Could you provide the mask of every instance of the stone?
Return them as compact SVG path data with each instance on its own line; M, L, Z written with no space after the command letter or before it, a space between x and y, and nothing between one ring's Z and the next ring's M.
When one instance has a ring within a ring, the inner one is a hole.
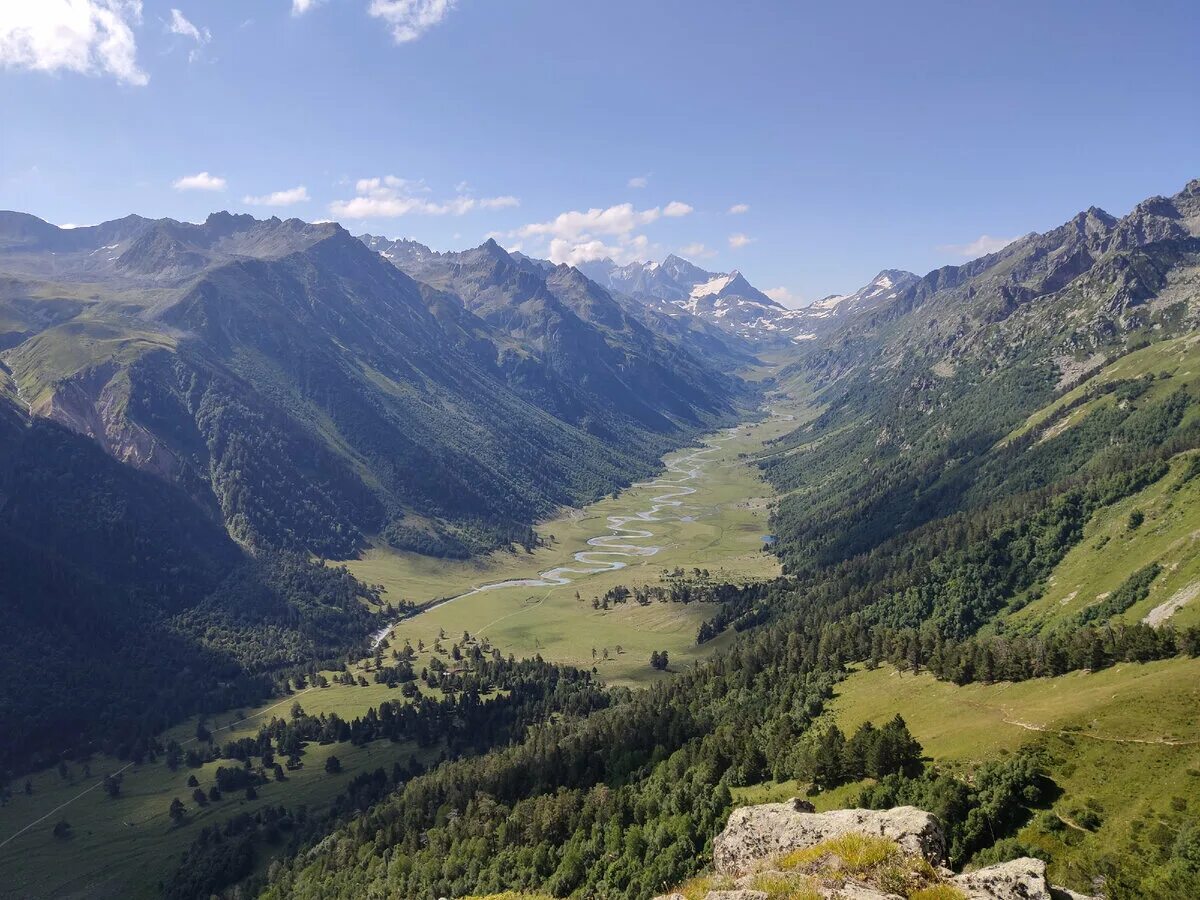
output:
M951 883L966 893L970 900L1052 900L1052 895L1046 877L1046 864L1042 860L1026 857L990 866L952 877Z
M914 807L899 807L889 810L871 810L855 809L815 813L798 809L796 800L783 803L757 805L734 810L725 828L714 841L714 866L717 873L737 876L749 871L757 862L852 832L881 836L893 840L906 852L922 856L935 866L946 861L946 848L944 832L936 817Z

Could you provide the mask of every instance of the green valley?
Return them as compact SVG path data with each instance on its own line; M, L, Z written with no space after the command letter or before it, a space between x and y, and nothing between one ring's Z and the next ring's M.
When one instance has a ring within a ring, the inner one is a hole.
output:
M712 438L704 445L708 452L683 466L683 474L666 472L655 481L636 484L611 498L566 513L536 526L544 545L531 552L503 552L467 562L438 561L384 549L371 550L347 566L362 582L383 587L382 599L436 604L425 612L400 622L389 634L390 642L432 645L439 635L454 637L465 631L488 638L496 648L519 657L540 654L548 659L596 670L605 681L622 684L642 683L665 675L648 667L650 652L667 650L676 667L692 663L714 649L696 644L696 628L712 614L711 604L653 601L643 606L631 600L595 608L592 602L617 587L669 586L674 570L683 570L679 578L690 579L697 568L708 572L705 582L741 582L773 578L780 572L776 558L762 551L769 531L770 490L747 459L768 441L794 427L799 406L786 409ZM649 555L603 557L626 564L623 568L586 574L565 573L570 583L540 586L522 585L464 593L495 582L534 578L541 572L561 566L590 567L573 559L576 552L596 552L587 541L609 533L609 517L634 516L653 507L655 496L671 493L675 483L696 488L695 493L677 498L684 506L666 507L651 521L630 523L653 533L651 537L633 538L630 544L661 548ZM668 459L688 458L696 451L678 451ZM697 478L684 480L695 464ZM465 593L449 602L437 601Z
M515 587L470 595L403 620L388 632L385 659L406 641L423 646L412 657L415 669L428 668L436 656L450 662L450 646L469 630L472 645L524 657L540 654L550 661L592 669L608 684L636 686L671 677L648 664L651 652L667 651L676 672L727 646L727 636L698 646L697 627L715 611L713 603L654 600L644 607L632 601L595 610L590 601L618 586L669 585L666 574L683 568L685 582L695 582L694 568L709 569L705 583L760 581L778 576L777 558L763 551L772 494L752 464L752 453L794 426L804 409L777 399L779 409L714 436L701 446L709 450L685 467L697 492L644 525L655 537L635 542L662 547L654 555L630 558L626 568L580 576L570 584L540 589ZM192 801L191 777L208 791L225 759L171 770L161 757L137 763L98 753L87 760L88 777L78 762L69 763L65 777L53 768L29 775L31 794L16 790L0 811L0 867L11 875L0 896L21 897L35 885L47 896L155 897L201 829L280 807L315 817L330 811L355 776L436 762L444 747L378 740L359 745L342 741L310 744L301 767L257 788L253 801L239 794L198 806ZM530 552L516 548L469 561L448 561L388 550L370 550L347 566L361 581L378 587L381 602L424 602L490 581L527 577L566 563L592 539L607 532L608 516L636 515L670 487L657 479L537 525L543 545ZM373 680L379 664L370 655L341 669L326 668L312 674L324 683L300 688L293 695L199 719L193 717L157 737L160 745L196 746L196 727L203 723L219 745L255 738L272 717L286 719L294 702L310 716L333 714L349 722L388 702L411 702L396 685ZM286 833L275 847L262 843L256 870L264 873L267 859L287 849ZM121 773L120 796L109 797L100 778L106 773ZM175 797L186 803L187 816L177 825L167 813ZM330 776L323 767L331 754L339 757L341 773ZM444 691L421 683L420 696L442 700ZM70 838L55 838L51 832L59 821L70 823ZM692 457L693 449L671 453L669 460ZM682 476L665 471L659 478L669 482Z

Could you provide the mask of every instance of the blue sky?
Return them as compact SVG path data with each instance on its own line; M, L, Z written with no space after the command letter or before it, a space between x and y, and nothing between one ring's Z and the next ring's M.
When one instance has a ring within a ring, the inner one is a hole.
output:
M0 11L0 205L60 223L89 224L133 212L198 221L215 208L340 221L352 231L414 237L439 249L476 245L489 235L531 254L573 262L606 252L624 260L682 252L709 269L738 269L792 304L854 289L884 266L924 271L976 255L1022 233L1052 227L1093 203L1120 215L1145 196L1173 192L1200 173L1200 15L1194 2L798 2L485 0L5 0Z

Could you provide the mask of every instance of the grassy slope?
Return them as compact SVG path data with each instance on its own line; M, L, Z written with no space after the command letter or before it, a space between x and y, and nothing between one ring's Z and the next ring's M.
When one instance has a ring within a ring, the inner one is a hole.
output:
M183 766L172 773L162 761L129 768L124 772L121 797L112 800L98 787L0 849L0 897L152 898L158 895L157 883L168 877L200 828L267 805L307 806L312 813L328 805L356 774L407 763L413 753L428 763L435 754L408 743L377 741L359 749L350 744L308 745L302 769L288 773L288 781L259 787L257 800L245 801L240 794L228 794L220 801L199 809L191 799L192 789L185 784L193 773L205 790L213 784L217 767L240 765L235 761L218 761L193 770ZM54 770L34 776L32 797L19 792L0 813L0 828L5 837L96 783L98 778L85 779L75 765L71 781L63 781ZM167 810L174 796L186 803L189 815L184 826L172 827ZM100 756L91 763L94 777L121 769L126 763ZM73 836L64 841L53 838L50 831L61 817L71 823ZM337 754L344 771L334 777L323 772L327 756ZM312 712L321 706L313 695L336 694L332 687L300 698ZM257 732L257 721L232 731L235 738ZM230 731L220 731L217 739L229 739ZM275 713L286 715L287 704Z
M952 768L968 768L1041 739L1056 761L1050 773L1063 792L1053 810L1070 818L1070 810L1094 799L1102 809L1103 825L1072 844L1030 822L1018 837L1039 849L1051 862L1051 877L1080 884L1079 863L1087 856L1126 847L1135 820L1150 821L1164 813L1173 797L1195 797L1200 785L1200 721L1194 712L1200 707L1200 660L1191 659L1117 666L1094 674L1083 672L1013 684L955 686L926 675L901 674L889 668L854 673L839 686L831 712L847 733L864 720L883 721L899 712L931 758ZM841 790L840 802L852 800L853 791ZM1185 742L1173 745L1158 741Z
M55 770L47 770L33 777L34 794L27 797L21 791L23 779L14 785L14 799L0 811L0 841L69 800L73 803L0 848L0 897L94 897L133 898L157 896L157 883L169 875L199 828L266 805L305 806L315 812L328 805L354 775L381 767L389 771L394 761L406 766L412 753L427 764L439 751L417 748L414 744L377 741L359 749L348 743L325 746L308 744L303 769L289 773L287 784L271 783L259 789L259 799L247 803L238 795L198 809L185 782L192 773L206 789L212 785L217 767L239 765L226 759L192 770L183 765L173 774L161 761L128 768L123 773L122 797L113 801L98 787L78 799L73 799L107 773L123 769L128 763L109 757L96 757L92 763L93 779L83 779L80 767L72 765L72 779L64 782ZM285 718L296 701L310 714L335 713L348 721L385 700L402 700L400 691L374 682L366 660L351 667L351 673L367 678L369 687L332 684L323 689L311 688L253 709L229 711L206 720L218 743L254 736L273 717ZM194 717L161 735L164 743L173 738L186 748L193 742L197 721ZM175 796L189 806L188 825L172 829L166 810ZM73 826L74 836L66 842L53 839L50 829L63 817ZM338 755L344 773L328 777L322 767L329 754ZM439 700L442 692L420 685L424 694ZM428 649L418 660L418 668L433 655Z
M1178 338L1161 341L1122 356L1093 376L1031 415L1004 439L1010 440L1023 434L1046 421L1059 410L1078 401L1098 386L1118 380L1138 378L1148 374L1153 374L1163 380L1156 384L1146 396L1160 399L1178 387L1200 384L1200 335L1189 334ZM1114 402L1113 396L1109 394L1095 398L1072 410L1067 418L1068 425L1079 421L1092 410Z
M395 631L392 642L432 643L442 628L453 639L465 630L485 636L503 652L521 657L541 653L546 659L592 667L591 649L610 649L610 660L597 662L600 674L612 683L639 684L663 675L649 668L647 661L651 650L668 650L675 668L704 656L722 641L699 648L694 643L697 626L714 612L710 605L654 603L644 609L631 602L605 611L592 609L590 599L617 585L660 584L663 570L700 567L733 580L772 577L780 572L775 557L761 552L762 538L768 527L768 487L738 455L756 450L766 440L796 426L783 416L739 427L734 438L709 455L704 477L692 483L699 491L683 500L694 508L683 511L697 520L688 522L666 520L649 524L657 537L638 542L663 547L656 555L630 559L626 569L586 576L566 586L509 588L470 596L436 608L402 623ZM348 566L361 581L386 587L385 599L423 600L454 595L486 582L531 577L552 566L570 563L574 552L585 548L589 538L608 533L607 515L629 515L647 509L664 488L637 484L621 494L538 525L538 531L550 544L532 553L497 553L478 561L447 561L377 549Z
M1140 621L1157 606L1176 598L1184 602L1167 621L1180 628L1200 622L1200 576L1200 479L1193 479L1178 490L1171 490L1195 454L1190 452L1173 459L1170 474L1144 490L1098 512L1086 527L1084 539L1068 553L1052 574L1041 597L1005 618L1011 626L1043 629L1065 624L1086 607L1103 599L1134 572L1156 560L1164 570L1155 580L1147 597L1116 618L1129 622ZM1138 509L1146 516L1139 528L1129 529L1130 513Z
M1062 624L1118 587L1134 571L1157 560L1164 572L1155 580L1148 597L1119 618L1138 622L1157 606L1177 596L1183 598L1200 591L1200 557L1197 552L1200 535L1200 484L1195 480L1176 491L1172 489L1195 453L1175 457L1169 475L1137 494L1100 511L1087 525L1084 539L1058 564L1041 597L1008 617L1008 623L1019 628L1044 628ZM1061 407L1085 395L1085 391L1108 382L1154 374L1155 380L1140 402L1162 399L1181 387L1200 394L1200 338L1191 336L1157 343L1119 359L1082 386L1066 394L1033 415L1011 435L1016 436L1041 423ZM1081 404L1053 427L1052 431L1068 430L1098 407L1119 402L1111 392ZM1182 628L1200 622L1200 603L1192 598L1168 620ZM1129 530L1129 516L1136 509L1146 516L1140 528ZM1194 406L1186 415L1200 415Z

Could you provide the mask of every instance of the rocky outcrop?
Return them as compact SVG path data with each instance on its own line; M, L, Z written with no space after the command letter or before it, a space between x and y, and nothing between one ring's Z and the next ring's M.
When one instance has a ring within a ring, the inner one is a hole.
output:
M738 875L750 870L755 862L794 850L812 846L847 833L867 834L887 838L897 843L904 852L920 856L934 864L943 864L946 859L946 845L943 829L935 816L914 807L899 807L889 810L852 809L815 813L812 806L803 800L739 808L732 813L726 827L714 841L714 866L719 874Z
M961 900L1095 900L1048 884L1045 861L1031 858L1017 859L957 875L945 867L946 843L943 828L935 816L912 806L881 810L853 809L816 813L807 801L798 800L743 808L733 811L726 827L713 843L716 874L691 881L678 892L663 895L655 900L682 900L703 896L704 900L764 900L778 896L820 897L841 900L894 900L931 889Z
M1046 877L1046 863L1040 859L1025 857L990 866L950 878L950 883L961 890L969 900L1046 900L1096 900L1091 897L1069 890L1050 885Z

